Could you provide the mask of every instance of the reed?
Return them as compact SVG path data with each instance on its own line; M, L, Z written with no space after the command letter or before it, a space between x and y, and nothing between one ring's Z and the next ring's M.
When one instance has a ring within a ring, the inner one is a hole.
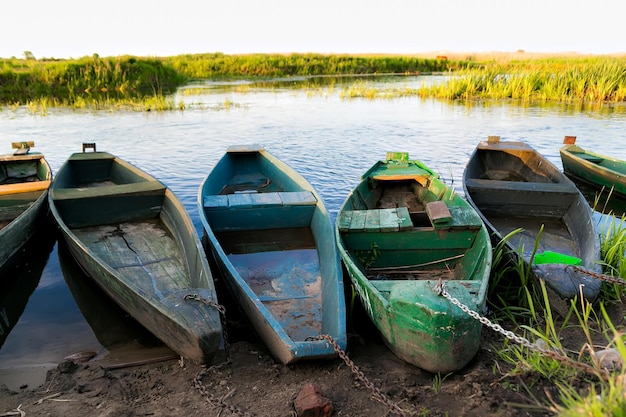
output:
M621 102L626 100L626 58L598 58L594 59L549 60L526 63L501 63L462 69L456 72L455 76L442 83L421 88L420 95L452 99L468 99L472 98L493 99L512 99L526 101L548 101Z

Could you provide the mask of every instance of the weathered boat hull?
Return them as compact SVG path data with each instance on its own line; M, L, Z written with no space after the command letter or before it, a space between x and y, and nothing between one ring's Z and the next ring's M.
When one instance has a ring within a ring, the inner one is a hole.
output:
M590 185L599 190L603 189L607 192L622 199L626 199L626 161L588 151L578 146L572 140L572 143L567 144L560 149L560 155L563 167L564 173L568 176Z
M213 280L205 254L192 222L181 203L167 187L143 171L108 153L95 151L73 154L60 169L51 187L49 198L51 211L57 222L71 254L88 275L121 307L168 346L185 358L196 362L209 363L219 348L222 330Z
M601 273L599 235L591 209L584 197L574 184L548 160L524 142L500 142L498 136L477 145L465 168L463 186L466 199L480 214L491 233L494 245L500 243L505 236L518 229L523 229L505 241L508 254L514 262L521 260L532 267L533 277L545 279L547 285L560 297L566 299L573 298L582 293L589 300L595 299L601 289L601 282L586 274L570 274L566 265L557 262L539 265L534 264L538 254L552 253L580 259L581 266L592 272ZM540 234L537 253L532 252Z
M378 163L363 175L361 183L350 193L340 210L335 229L339 250L353 285L367 313L392 351L404 361L431 372L451 372L460 370L475 356L479 348L481 324L441 295L437 287L442 284L448 293L474 312L484 313L491 263L491 246L487 230L474 210L448 187L430 170L418 161L407 160L400 161L390 160Z
M47 192L52 176L51 170L43 155L38 153L28 153L21 155L6 155L0 156L0 266L9 261L20 249L24 243L35 233L36 229L48 211Z
M229 291L254 330L274 357L285 365L304 359L330 358L337 355L332 345L319 337L326 334L332 337L343 350L346 346L345 305L340 261L334 240L332 224L321 198L310 184L290 167L258 146L239 146L230 148L208 175L199 188L198 203L209 250L214 258Z

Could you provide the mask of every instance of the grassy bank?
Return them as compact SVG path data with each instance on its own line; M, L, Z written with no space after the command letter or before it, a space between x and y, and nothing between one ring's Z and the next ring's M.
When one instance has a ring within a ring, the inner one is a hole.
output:
M523 102L541 101L579 103L626 102L626 56L566 56L532 55L521 53L481 55L435 56L405 56L294 54L265 54L231 55L213 53L156 58L146 58L126 56L102 58L95 56L72 60L0 59L0 105L27 105L37 108L56 106L107 108L116 107L135 110L169 110L177 107L167 97L180 86L192 80L230 78L264 79L303 76L446 73L451 75L445 81L416 88L390 91L381 91L360 80L340 93L343 98L391 98L403 96L439 97L445 99L512 99Z
M115 57L101 58L96 55L75 60L0 59L0 105L26 104L36 102L34 106L68 106L72 107L120 105L124 107L142 107L143 102L153 102L156 97L164 97L173 92L176 88L193 79L236 77L259 78L338 74L416 73L449 70L451 65L458 66L463 64L440 59L431 59L407 57L369 56L338 56L311 54L269 55L262 54L246 55L226 55L218 53L214 54L183 55L164 58ZM171 104L166 101L154 109L161 110L170 108Z

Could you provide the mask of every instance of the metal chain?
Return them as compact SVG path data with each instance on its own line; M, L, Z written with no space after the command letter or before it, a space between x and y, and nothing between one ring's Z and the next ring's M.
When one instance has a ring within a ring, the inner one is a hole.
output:
M587 364L580 362L574 360L553 350L543 348L516 334L503 328L499 324L491 322L488 318L482 316L477 312L471 309L449 294L446 290L443 281L440 279L438 283L434 288L435 292L447 299L471 317L495 331L500 333L509 339L531 350L570 366L574 368L598 377L605 380L609 379L609 373L604 369L599 370Z
M212 406L227 410L241 417L252 417L255 415L242 410L233 405L229 404L224 401L232 392L225 395L219 398L208 391L202 381L203 377L213 370L215 370L231 363L231 357L229 349L229 345L226 322L226 311L225 307L205 298L201 297L197 294L185 295L184 299L197 301L217 309L220 314L226 357L226 362L221 364L205 368L198 373L194 379L194 387L201 392Z
M224 306L216 303L210 300L205 299L197 294L189 294L184 296L184 300L191 300L198 301L214 308L219 312L224 342L224 347L226 355L227 362L230 363L231 361L229 340L227 332L226 319L226 310Z
M397 405L369 381L362 371L358 367L347 355L330 335L326 334L309 338L306 340L327 340L333 347L340 357L357 377L368 388L372 391L372 397L376 400L388 406L390 412L402 417L406 417L406 413Z
M586 275L591 276L591 277L605 282L622 285L626 285L626 280L621 278L603 274L592 271L578 266L573 265L569 265L565 268L569 268Z
M212 406L227 410L236 415L243 417L254 417L254 414L242 410L233 405L229 404L224 401L233 391L219 398L212 393L208 391L201 379L212 370L225 365L225 363L217 366L203 369L198 373L194 379L194 387L200 391L205 396L207 400Z

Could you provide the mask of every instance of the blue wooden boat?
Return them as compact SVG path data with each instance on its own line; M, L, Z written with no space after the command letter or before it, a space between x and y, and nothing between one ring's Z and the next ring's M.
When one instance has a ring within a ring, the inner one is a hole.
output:
M34 146L34 142L13 142L12 147L17 150L12 154L0 155L0 266L8 262L19 251L22 246L35 232L40 222L48 212L47 199L47 193L52 177L52 172L43 154L29 150Z
M94 144L84 144L82 153L73 153L59 170L50 188L49 197L50 208L72 255L85 272L124 310L173 350L186 359L209 364L219 348L222 334L221 322L214 283L207 258L195 228L183 205L169 188L146 172L107 152L97 152ZM92 147L94 152L85 152Z
M385 161L377 161L361 178L340 209L336 224L336 237L339 249L353 285L368 315L379 331L385 343L400 359L430 372L451 372L461 370L476 354L480 346L481 323L451 303L438 289L442 282L448 293L473 311L482 314L486 304L492 256L492 250L488 233L479 216L469 204L431 170L418 160L409 160L408 153L388 153Z
M334 357L336 353L329 341L315 339L324 334L330 335L343 350L346 346L345 303L340 260L334 240L332 222L321 198L308 181L260 146L231 146L199 187L198 204L209 247L230 292L253 328L275 358L286 365L304 359Z

